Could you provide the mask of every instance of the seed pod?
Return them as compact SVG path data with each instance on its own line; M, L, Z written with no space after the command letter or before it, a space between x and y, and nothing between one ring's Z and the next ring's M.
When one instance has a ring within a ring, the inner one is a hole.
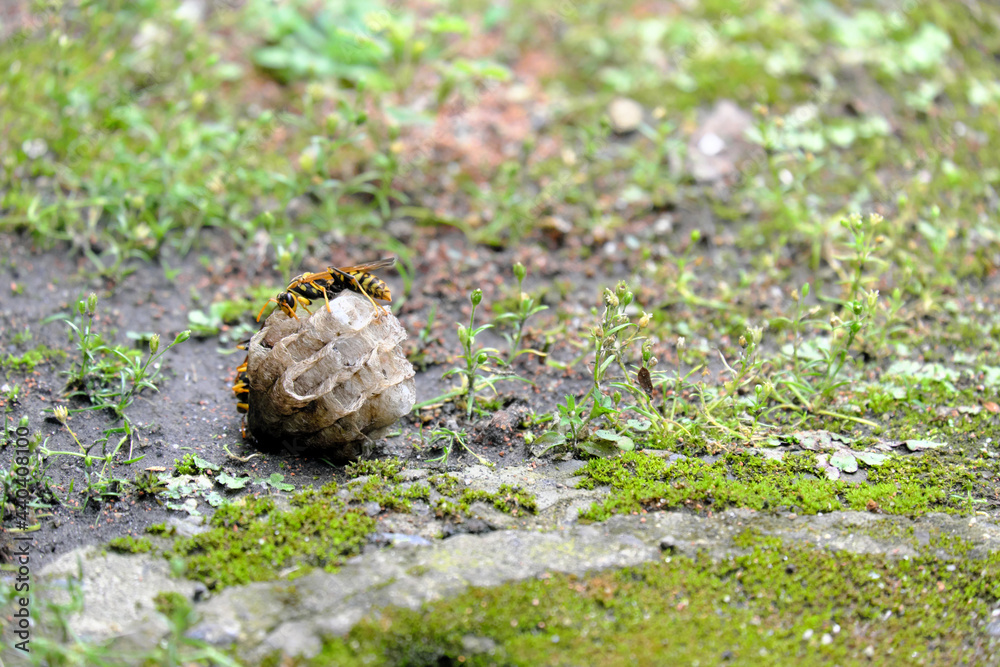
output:
M368 453L373 439L380 437L402 416L410 412L415 402L414 371L400 346L407 334L393 314L382 314L364 297L347 292L329 302L330 310L320 301L311 317L293 319L277 308L249 343L247 374L249 389L248 431L264 446L282 446L294 450L320 450L320 455L342 461L354 460Z

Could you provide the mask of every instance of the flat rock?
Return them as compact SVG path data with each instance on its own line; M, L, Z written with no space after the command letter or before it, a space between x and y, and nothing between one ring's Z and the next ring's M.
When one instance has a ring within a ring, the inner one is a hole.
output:
M1000 548L1000 527L981 519L934 514L912 519L861 512L836 512L812 517L731 509L710 517L679 511L613 517L597 525L565 524L549 531L504 529L476 534L461 533L444 540L410 539L403 533L392 533L392 547L367 550L333 574L318 569L292 581L280 580L233 587L201 600L199 583L170 578L168 563L160 557L101 554L90 548L68 554L42 570L38 594L65 601L65 581L82 562L84 609L68 619L73 632L94 641L114 638L117 644L141 645L158 640L168 629L153 611L152 598L158 591L176 591L193 599L201 620L189 634L221 647L234 645L240 658L253 665L274 652L289 656L315 656L324 636L344 634L373 610L390 605L415 609L428 602L455 595L472 586L495 586L553 573L584 574L595 571L633 566L654 560L681 556L720 559L746 551L734 539L750 528L793 545L902 558L917 555L913 544L897 539L900 534L928 535L916 545L930 543L932 535L947 535L967 541L972 548L964 558L981 558ZM566 497L553 506L563 512L579 503ZM929 550L943 562L956 557L943 550ZM489 468L478 472L483 480L493 476ZM485 504L476 511L490 514Z

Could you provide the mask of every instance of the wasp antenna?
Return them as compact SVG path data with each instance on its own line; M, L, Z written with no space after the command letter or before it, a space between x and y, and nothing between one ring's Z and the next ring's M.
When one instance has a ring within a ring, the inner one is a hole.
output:
M270 298L264 305L259 312L256 318L256 321L260 322L259 321L264 311L271 302L273 302L277 303L277 300L274 298Z

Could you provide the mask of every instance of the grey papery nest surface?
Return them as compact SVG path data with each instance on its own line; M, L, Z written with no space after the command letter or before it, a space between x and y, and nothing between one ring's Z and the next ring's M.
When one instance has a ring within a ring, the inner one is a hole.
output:
M279 309L275 310L249 344L247 373L250 389L247 423L250 432L259 442L295 448L324 450L321 454L343 460L353 460L367 453L372 440L381 436L402 416L409 413L415 403L414 370L400 346L407 333L391 313L377 314L375 307L364 297L348 292L330 301L330 312L322 302L314 302L313 316L299 308L299 320L289 317Z

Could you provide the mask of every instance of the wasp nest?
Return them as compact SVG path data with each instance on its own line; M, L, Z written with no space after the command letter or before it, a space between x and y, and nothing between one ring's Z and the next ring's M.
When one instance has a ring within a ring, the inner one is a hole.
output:
M368 453L371 440L379 437L402 416L410 412L415 402L414 370L400 347L407 334L392 313L382 314L364 297L348 292L329 302L329 312L323 302L316 302L313 315L295 319L276 308L248 346L247 377L249 385L248 429L259 442L279 444L298 449L321 449L325 455L341 460L353 460Z

